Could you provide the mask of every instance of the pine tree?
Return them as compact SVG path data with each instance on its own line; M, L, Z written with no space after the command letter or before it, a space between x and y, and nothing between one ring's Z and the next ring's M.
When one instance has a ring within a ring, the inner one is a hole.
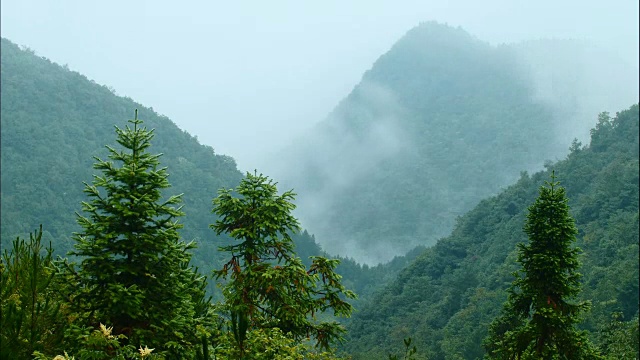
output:
M65 315L61 308L62 299L58 295L53 260L53 249L51 245L44 247L42 243L43 230L41 225L39 230L29 235L29 241L19 238L14 240L10 251L4 250L0 264L0 359L29 359L35 350L51 354L58 349L62 341L62 336L65 325Z
M86 216L78 214L78 222L84 230L74 235L76 249L70 254L80 256L81 262L75 276L81 292L73 300L73 304L85 314L88 325L97 328L100 323L113 327L114 335L125 334L130 344L155 348L157 354L165 351L168 358L189 358L185 347L197 341L194 333L196 325L206 315L207 307L204 297L204 279L188 265L191 257L188 251L195 245L181 241L178 231L182 226L177 220L183 213L180 206L181 194L162 199L161 190L169 188L167 168L159 168L159 156L148 153L154 130L147 130L137 118L137 109L135 119L123 129L115 127L118 143L123 147L121 151L107 145L109 161L96 158L94 166L102 175L95 175L92 185L85 183L84 191L90 200L81 204Z
M222 189L214 202L214 213L220 217L211 227L219 234L227 233L239 243L220 248L232 256L215 275L219 278L229 279L223 290L230 317L230 327L241 355L245 352L244 344L248 334L251 330L276 328L298 340L314 337L319 346L327 348L333 341L340 340L344 329L336 322L324 322L316 320L316 315L331 308L335 315L349 317L353 308L343 297L354 298L356 294L344 288L340 281L341 277L333 271L340 261L314 256L308 270L294 252L294 244L289 234L299 230L298 220L290 213L296 207L292 202L295 196L290 190L278 196L276 184L265 176L248 173L235 191L240 197L233 197L232 190Z
M529 208L524 230L530 241L526 244L518 244L518 261L522 267L521 271L514 273L515 279L509 290L508 300L505 304L501 316L493 321L490 326L488 338L483 342L489 359L599 359L598 355L588 340L586 332L577 330L575 326L579 320L580 313L588 309L588 302L574 302L575 297L580 293L579 255L580 249L573 245L577 231L574 219L570 216L568 202L564 189L555 180L555 174L552 174L550 182L540 188L539 196Z

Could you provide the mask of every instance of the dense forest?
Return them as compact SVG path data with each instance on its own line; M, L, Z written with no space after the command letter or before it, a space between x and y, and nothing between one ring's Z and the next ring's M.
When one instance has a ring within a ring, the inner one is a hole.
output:
M544 196L545 181L566 190L568 222L575 219L579 283L576 301L587 301L575 330L595 346L587 358L638 358L638 153L638 104L612 116L605 112L593 121L589 144L562 144L566 125L548 103L537 101L531 80L521 73L520 49L488 46L462 30L427 22L410 31L363 76L363 80L310 137L288 148L283 161L296 170L280 168L273 179L258 172L241 174L232 157L219 154L179 128L171 120L78 74L3 38L1 58L2 181L1 185L2 309L1 358L76 359L145 358L190 359L278 359L395 358L404 352L406 359L476 359L497 346L488 332L507 300L528 234L523 231L533 204ZM355 259L386 263L373 266L359 264ZM326 252L345 255L331 260ZM566 160L548 161L568 153ZM311 157L321 151L327 158Z
M18 47L7 40L2 38L2 118L2 236L2 245L7 246L15 235L29 233L43 223L46 241L52 240L60 255L71 249L70 235L79 229L75 221L75 214L84 198L82 183L92 181L94 156L106 156L105 139L112 138L113 126L131 118L133 109L139 109L139 117L145 120L148 127L158 129L154 145L157 152L164 153L164 162L171 165L171 179L174 186L167 195L184 193L185 226L181 233L184 238L198 240L212 237L208 228L211 199L219 188L235 186L242 176L231 157L215 154L212 148L200 145L194 137L181 130L170 120L129 99L115 96L107 87L93 83L80 74L61 67ZM209 248L207 242L199 241L201 251L206 252L209 261L216 258L216 244Z
M608 114L601 114L588 146L575 142L567 159L547 165L547 170L530 175L524 171L519 180L498 195L484 200L458 220L453 232L425 251L365 306L356 312L348 327L349 340L345 348L357 359L365 359L395 348L404 337L411 337L426 359L474 359L483 357L482 339L486 336L489 323L498 313L507 296L506 289L513 279L512 273L516 270L516 244L526 241L526 234L522 231L528 206L536 199L538 188L548 179L552 169L567 191L570 207L578 228L577 244L582 250L581 258L584 289L579 298L592 301L592 309L585 317L582 327L590 331L596 341L605 345L607 326L618 321L626 321L625 326L636 329L626 339L638 355L638 292L639 271L638 251L639 227L638 216L639 150L638 139L639 109L637 104L611 118Z
M307 267L295 253L291 233L299 231L299 224L292 214L294 194L290 191L279 193L274 182L266 176L247 173L235 189L220 189L213 203L213 212L220 217L209 227L218 235L226 234L234 240L218 249L226 262L212 274L222 290L222 301L213 302L206 294L206 279L190 263L194 242L181 240L182 194L163 197L162 191L171 187L167 167L160 167L161 154L149 153L155 131L145 127L136 110L134 118L124 127L115 126L119 148L107 145L107 158L94 157L93 169L99 174L83 188L88 200L82 202L82 212L76 214L80 230L73 234L74 246L69 254L78 257L53 259L53 248L42 243L42 227L28 236L29 240L17 238L3 254L0 272L2 317L0 359L7 359L138 359L208 359L212 358L237 359L304 358L335 359L333 345L343 339L344 326L323 314L330 309L335 316L349 317L354 307L346 300L356 298L356 294L343 286L335 269L340 261L313 255ZM316 350L309 346L313 339Z
M183 193L184 227L179 230L182 237L197 243L192 262L206 273L222 263L223 259L217 249L230 239L223 234L217 235L208 228L215 218L211 211L211 200L220 188L235 187L242 177L232 157L216 154L212 148L198 143L196 138L181 130L169 119L160 115L129 98L116 96L107 87L95 83L84 76L35 55L33 51L20 48L6 39L2 39L1 97L2 145L2 181L1 194L2 248L9 248L12 240L19 235L25 237L42 223L44 240L52 242L57 255L65 255L72 247L71 235L79 229L74 216L84 198L82 182L91 182L93 157L107 155L105 139L109 139L115 126L132 117L132 109L139 109L139 116L149 128L155 128L157 133L153 146L153 150L163 154L163 161L169 168L172 187L167 190L167 196ZM341 271L356 291L367 292L381 284L382 279L389 280L408 260L401 256L390 264L373 267L374 271L367 271L350 259L343 259ZM294 235L298 253L306 260L308 256L324 254L312 235L304 231ZM210 294L220 295L216 288L210 283L208 290Z

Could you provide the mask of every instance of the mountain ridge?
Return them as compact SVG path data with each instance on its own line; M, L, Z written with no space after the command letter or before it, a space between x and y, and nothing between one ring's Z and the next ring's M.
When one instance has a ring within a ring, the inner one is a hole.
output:
M315 234L322 245L338 254L348 254L360 261L376 263L387 260L418 245L430 245L450 231L454 220L478 201L514 181L521 170L541 168L545 160L565 153L569 144L540 145L550 136L543 128L552 129L555 120L548 108L531 100L533 89L515 67L516 59L509 51L480 41L464 31L435 23L425 23L411 30L376 61L350 93L313 131L279 154L284 165L273 172L283 183L300 191L299 216L306 227ZM489 172L504 178L498 186L488 178ZM436 193L426 194L424 188L433 188ZM461 178L475 180L465 182Z
M452 233L424 251L357 312L348 325L349 340L344 349L356 355L353 360L366 359L377 354L389 352L406 337L411 337L423 357L431 359L482 358L484 353L481 344L490 322L499 312L516 269L516 244L528 241L523 229L527 208L537 197L539 187L549 180L552 170L562 186L566 188L572 215L579 231L576 245L582 249L580 257L583 289L578 300L590 300L593 305L582 325L600 346L604 346L605 327L618 312L632 326L635 321L637 353L638 281L639 187L639 108L636 104L612 117L605 113L600 115L598 123L591 133L591 143L586 147L576 141L565 160L546 164L546 169L531 175L524 171L517 182L495 196L486 198L459 219Z
M197 138L180 129L169 119L127 97L118 96L108 86L97 84L79 73L54 63L30 50L2 37L1 68L2 175L0 191L2 248L9 249L13 239L18 236L25 238L42 223L44 241L51 243L57 255L65 256L73 246L72 234L78 230L75 213L80 211L82 201L86 201L83 182L92 182L94 157L106 158L107 153L105 145L116 146L114 126L125 127L138 108L138 116L147 128L156 129L150 152L163 154L159 160L168 170L171 187L163 194L165 198L182 193L185 216L179 220L184 226L180 231L181 237L187 241L196 241L197 247L193 252L192 262L204 275L210 275L210 270L219 266L223 259L218 247L229 243L230 237L223 235L217 236L208 226L215 222L211 202L220 188L234 188L243 176L237 169L234 159L230 156L216 154L212 147L200 144ZM410 257L398 257L390 264L370 269L355 263L353 259L343 257L339 270L350 287L367 294L374 285L396 273ZM293 235L297 253L305 263L309 263L308 256L327 255L317 244L314 236L304 231ZM208 290L210 294L219 295L214 283L210 281ZM288 190L279 186L280 191Z
M46 240L52 242L57 253L63 255L74 246L70 236L78 229L74 215L85 199L82 183L92 180L94 156L106 158L105 144L115 145L114 125L124 127L136 108L146 127L156 129L151 151L165 154L160 157L161 166L167 166L173 187L164 193L164 197L182 193L186 216L181 219L184 225L181 234L186 240L194 240L198 243L200 256L194 258L195 264L206 270L218 260L217 243L225 240L225 236L216 236L207 226L215 220L211 214L211 202L220 187L234 187L242 176L231 157L216 154L213 148L200 144L197 139L179 128L169 119L127 97L116 96L111 89L89 80L83 75L69 70L12 43L8 39L2 38L1 98L2 102L2 245L7 247L15 236L28 234L42 224Z

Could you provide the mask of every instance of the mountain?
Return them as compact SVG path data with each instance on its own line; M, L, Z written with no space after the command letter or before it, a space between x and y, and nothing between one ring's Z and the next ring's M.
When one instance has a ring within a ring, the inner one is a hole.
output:
M414 248L405 256L396 257L387 265L367 266L346 258L339 269L346 286L364 295L349 326L350 341L345 347L356 359L393 352L406 336L412 336L422 353L434 359L481 357L479 345L490 319L498 312L515 266L515 244L526 239L521 231L526 207L536 197L538 188L548 177L548 170L531 176L521 170L542 168L542 161L566 153L567 125L554 107L554 96L540 97L538 75L529 73L521 61L526 51L509 46L493 47L460 30L428 22L412 30L374 64L357 87L313 133L286 150L278 162L287 165L271 177L281 181L280 190L293 187L299 195L302 220L327 250L375 263ZM136 108L147 127L157 129L151 152L162 153L161 164L167 167L173 187L165 195L184 193L183 238L199 243L192 262L205 273L222 262L217 247L230 239L210 231L212 200L220 187L234 187L242 176L231 157L219 155L165 117L82 76L2 38L1 59L1 240L4 249L16 235L23 235L44 224L45 237L61 255L72 247L71 234L78 229L74 214L85 199L82 182L92 181L94 156L105 158L105 144L115 144L114 125L124 126ZM546 162L546 169L554 168L569 195L580 233L579 244L583 249L584 298L593 300L594 307L584 326L595 330L617 310L628 320L638 313L638 105L610 119L602 114L586 148L574 141L567 159L556 163ZM314 236L305 231L294 238L301 258L323 253ZM551 92L574 94L573 86L585 86L581 79L567 88L552 86ZM413 246L434 244L431 248ZM566 84L557 78L552 83Z
M43 223L46 240L51 241L59 254L65 254L72 246L71 234L78 229L75 213L81 209L80 202L86 200L83 182L92 182L94 156L106 159L105 145L115 145L114 125L124 127L137 108L145 126L156 129L151 151L165 154L160 158L161 166L167 166L172 186L164 196L183 193L185 216L181 220L184 225L181 235L186 239L198 241L199 247L195 263L204 269L208 269L219 260L217 247L226 237L218 237L207 226L213 222L211 201L220 187L234 187L242 176L231 157L217 154L210 147L199 144L196 138L181 130L169 119L130 99L114 95L106 86L99 85L80 74L57 65L27 49L23 49L3 38L1 51L1 104L2 148L1 201L2 241L3 249L17 235L29 233Z
M114 126L124 127L137 108L145 126L156 130L151 152L164 154L160 157L161 166L168 166L169 180L172 186L164 195L168 196L182 193L185 216L179 220L185 225L181 232L182 239L196 241L198 245L191 262L198 267L207 276L211 269L219 267L223 259L217 248L231 240L225 235L217 236L208 226L216 221L211 211L218 189L235 187L242 177L232 157L216 154L211 147L200 144L196 138L178 128L171 120L128 98L117 96L106 86L97 84L84 76L36 55L33 50L22 48L3 38L1 42L1 161L2 167L0 189L2 249L9 249L12 241L17 236L26 237L42 223L45 242L51 242L56 253L63 256L73 247L72 233L81 230L76 223L75 212L81 211L81 202L86 200L83 182L92 182L94 156L106 159L105 145L116 146ZM414 252L407 257L401 256L389 264L370 268L355 263L354 259L344 258L338 269L348 286L362 294L370 293L390 279L418 253ZM308 264L308 256L327 255L316 242L313 235L304 231L293 236L298 254ZM212 294L217 292L215 284L209 283L209 290Z
M579 231L576 245L583 250L580 256L583 290L579 298L592 301L592 307L582 326L593 334L596 341L603 347L602 330L616 312L636 330L629 340L637 350L637 324L639 293L639 152L639 108L637 104L611 118L608 114L601 114L596 128L591 131L590 146L574 143L566 159L546 166L546 170L530 175L524 171L518 181L495 196L485 199L458 220L452 233L422 253L379 293L357 312L348 327L349 339L344 349L355 356L353 360L375 358L380 354L395 352L404 337L412 337L421 355L429 359L474 359L483 357L481 344L490 322L499 312L507 296L506 289L513 280L512 273L519 268L516 262L516 244L527 240L523 227L528 207L537 197L539 187L549 180L552 168L562 185L566 188L572 215Z
M585 73L580 70L561 72L562 66L575 59L568 55L543 68L542 50L556 43L537 42L516 46L492 46L477 39L461 29L431 22L421 24L408 32L364 74L361 81L324 121L276 156L273 174L286 186L295 188L300 195L298 214L302 222L328 251L373 264L386 261L418 245L430 246L438 239L449 234L457 219L480 201L517 180L521 170L541 170L545 161L564 157L573 138L567 130L569 117L557 115L566 103L558 104L554 99L568 94L579 95L576 89L582 85ZM561 88L566 79L579 79Z

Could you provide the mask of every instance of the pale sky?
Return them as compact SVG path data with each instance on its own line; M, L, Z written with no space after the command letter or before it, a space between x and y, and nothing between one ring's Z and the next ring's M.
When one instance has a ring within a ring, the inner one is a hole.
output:
M1 0L1 35L15 43L30 47L38 54L81 73L101 84L113 87L119 95L128 96L164 115L220 153L235 157L241 170L260 169L260 159L274 148L289 143L291 139L324 118L359 81L363 73L406 32L420 22L433 20L462 28L478 38L493 44L543 38L573 38L590 40L626 60L634 69L638 69L638 0L584 1L541 0L535 1L498 0L433 1L429 0L358 1L171 1Z

